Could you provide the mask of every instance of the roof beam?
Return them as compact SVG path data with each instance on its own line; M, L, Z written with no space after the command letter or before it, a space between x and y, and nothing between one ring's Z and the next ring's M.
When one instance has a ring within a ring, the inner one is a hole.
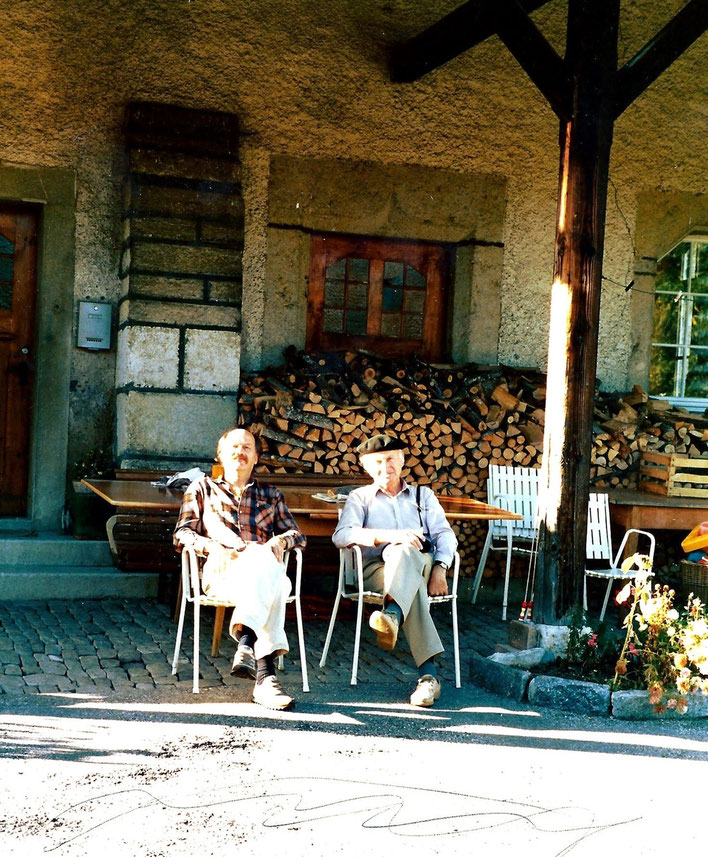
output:
M557 53L531 19L520 0L497 0L495 12L496 22L494 26L500 38L510 51L531 80L545 97L558 117L565 122L569 119L572 107L571 81L564 61Z
M461 6L416 36L392 48L389 66L392 81L402 83L415 81L496 33L497 23L494 0L469 0ZM528 13L546 4L550 0L520 0L520 7Z
M615 100L615 116L618 116L696 40L708 29L708 0L690 0L658 34L653 38L631 59L616 73Z

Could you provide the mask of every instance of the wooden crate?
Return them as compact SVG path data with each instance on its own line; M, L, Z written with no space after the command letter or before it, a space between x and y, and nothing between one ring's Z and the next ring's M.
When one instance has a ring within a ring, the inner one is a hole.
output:
M683 591L684 596L687 597L691 592L700 599L704 604L708 604L708 566L683 560L681 564Z
M668 496L703 497L708 499L708 458L690 458L683 455L648 452L643 452L640 463L639 486L640 491Z

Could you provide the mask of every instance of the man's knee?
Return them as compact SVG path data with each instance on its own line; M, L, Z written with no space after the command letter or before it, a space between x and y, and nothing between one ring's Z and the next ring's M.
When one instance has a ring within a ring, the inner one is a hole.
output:
M423 573L425 569L428 555L409 545L396 545L390 544L384 550L382 554L382 558L385 564L387 572L392 572L402 570L419 574Z

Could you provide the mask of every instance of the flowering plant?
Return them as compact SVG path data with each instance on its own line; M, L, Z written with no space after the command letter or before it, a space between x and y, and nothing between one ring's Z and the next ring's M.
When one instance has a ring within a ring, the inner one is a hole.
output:
M606 622L602 622L595 630L587 625L584 611L578 606L570 611L567 617L569 632L565 656L562 660L571 673L579 678L602 682L606 681L614 666L617 651L620 644L621 633Z
M615 689L623 685L646 687L655 712L659 713L669 708L684 713L687 708L687 693L700 690L708 694L708 624L703 603L691 594L684 610L680 613L674 606L675 592L666 585L652 584L652 563L648 556L636 554L623 562L622 571L633 576L617 596L618 603L629 603L629 611L624 621L625 639L615 670L613 685Z

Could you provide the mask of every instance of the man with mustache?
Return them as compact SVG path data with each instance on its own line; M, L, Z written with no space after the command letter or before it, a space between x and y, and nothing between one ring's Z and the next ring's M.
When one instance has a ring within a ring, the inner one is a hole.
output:
M194 548L198 556L205 557L201 583L206 595L235 604L229 629L238 646L230 673L241 678L255 679L252 701L273 709L286 709L295 701L281 689L275 674L275 658L289 650L284 628L286 599L290 593L290 581L285 572L283 557L286 550L305 546L306 538L298 529L280 491L272 485L261 485L251 475L259 454L257 439L248 430L237 428L226 432L218 441L216 459L223 467L223 477L203 477L191 483L185 493L174 535L174 543L178 550L187 547Z

